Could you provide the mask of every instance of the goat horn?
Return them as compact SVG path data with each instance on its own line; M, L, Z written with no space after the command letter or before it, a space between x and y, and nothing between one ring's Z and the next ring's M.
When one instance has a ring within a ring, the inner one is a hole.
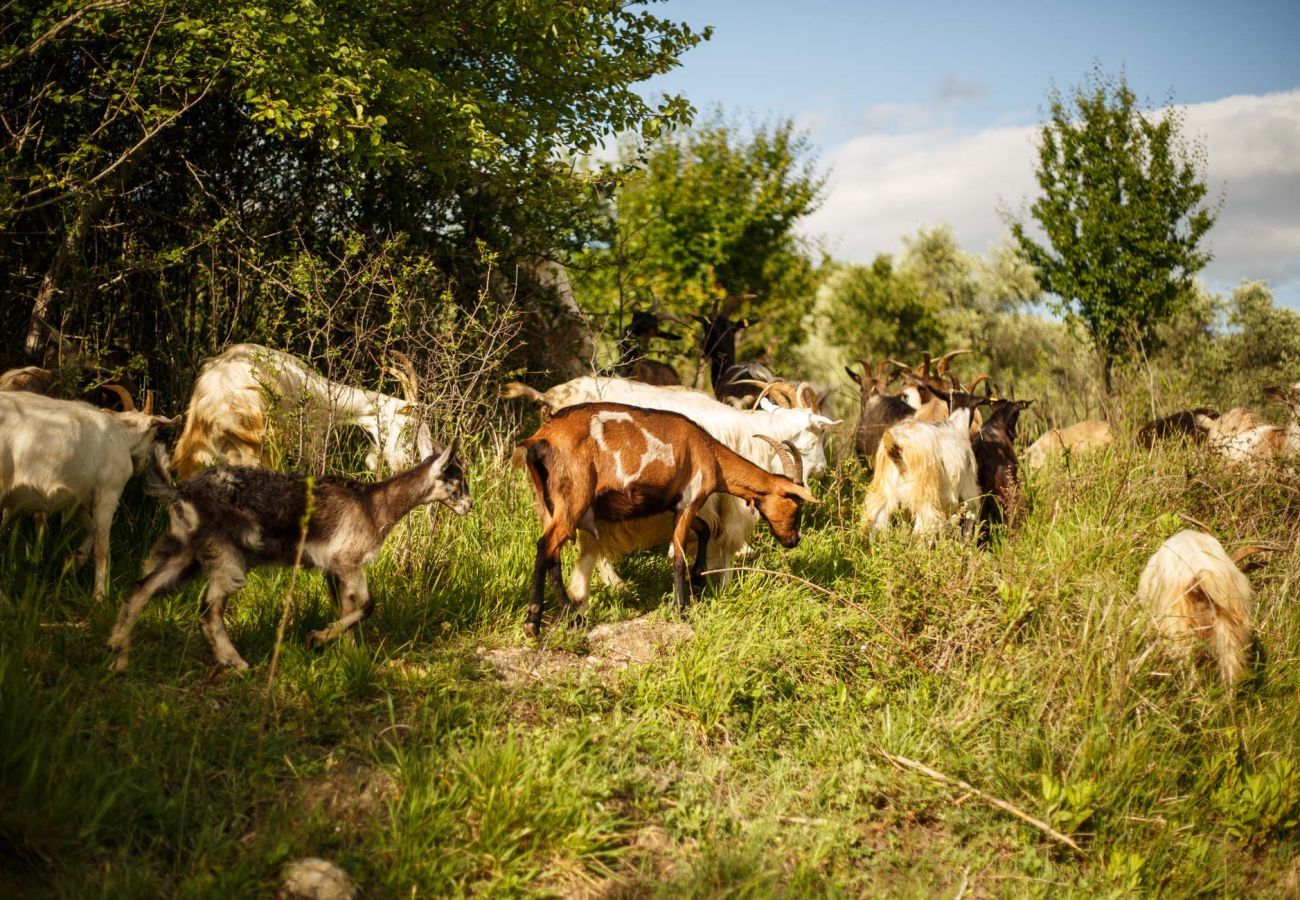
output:
M1253 555L1260 552L1279 552L1282 548L1267 545L1251 544L1239 548L1230 555L1231 561L1239 567L1244 560Z
M911 374L913 373L913 368L911 365L900 362L891 358L887 361L896 367L899 372L905 372Z
M754 435L759 439L770 445L781 461L785 477L797 483L802 485L802 461L797 452L789 441L779 442L767 435Z
M788 381L774 380L768 389L778 404L791 409L798 408L799 404L797 389Z
M915 372L918 376L929 377L931 374L931 354L927 351L923 351L922 358L922 363L916 368Z
M136 411L136 406L134 401L129 392L120 384L113 383L102 385L103 389L115 394L119 399L123 407L123 411L130 412Z
M154 400L155 396L153 390L147 390L145 396L145 403L142 412L146 415L153 415L154 407Z
M971 349L958 349L960 350L951 351L945 354L937 361L935 372L938 376L942 376L946 374L947 367L950 361L954 356L973 353Z
M779 382L774 381L766 383L759 395L754 402L754 407L755 409L759 408L763 399L768 396L769 393L775 393L777 387Z
M392 356L401 369L390 368L388 369L402 387L407 402L414 405L419 403L419 378L413 363L407 355L400 351L393 351Z
M801 382L796 391L796 397L800 407L817 411L817 396L815 390L810 385L805 382Z
M986 373L982 373L974 378L966 388L967 393L974 393L976 387L977 387L982 383L991 383L990 375Z

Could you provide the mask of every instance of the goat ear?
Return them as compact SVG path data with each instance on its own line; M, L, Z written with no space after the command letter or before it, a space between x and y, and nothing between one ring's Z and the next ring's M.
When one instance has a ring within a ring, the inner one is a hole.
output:
M154 414L151 418L151 422L154 427L161 428L166 428L179 425L184 417L181 415L177 415L170 418Z
M834 420L820 414L814 414L811 418L812 425L821 429L825 429L842 424L843 420Z
M454 436L436 460L434 464L434 469L439 473L445 470L456 453L458 446L458 436Z
M801 484L795 484L791 487L787 488L786 493L797 497L805 503L815 505L820 503L808 489L807 487Z

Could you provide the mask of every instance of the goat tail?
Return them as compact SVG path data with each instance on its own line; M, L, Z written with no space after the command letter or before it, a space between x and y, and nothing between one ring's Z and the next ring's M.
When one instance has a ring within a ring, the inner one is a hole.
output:
M160 444L154 444L147 464L145 489L147 494L170 502L176 498L178 494L171 477L169 456L165 448Z
M520 382L508 382L501 387L499 393L499 399L526 399L533 403L542 404L545 399L542 393Z

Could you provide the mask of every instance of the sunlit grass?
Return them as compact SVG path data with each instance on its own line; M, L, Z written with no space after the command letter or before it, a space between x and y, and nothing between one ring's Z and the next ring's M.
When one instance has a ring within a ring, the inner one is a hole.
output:
M476 512L464 519L416 512L394 533L370 576L378 607L353 644L308 652L304 637L333 615L318 575L299 576L279 673L269 694L265 683L288 572L260 571L229 606L230 633L253 670L241 677L216 670L199 628L196 589L154 603L139 624L128 674L110 676L103 639L161 519L151 502L133 496L115 528L112 603L97 606L89 599L89 573L64 573L63 562L78 536L54 523L41 540L23 523L0 544L0 582L14 603L0 615L0 884L7 894L268 895L287 859L317 854L343 865L371 896L604 892L635 896L954 894L963 883L982 893L1283 893L1297 889L1300 718L1295 555L1277 555L1254 576L1261 665L1237 694L1162 655L1131 596L1145 558L1190 516L1231 544L1260 538L1295 546L1300 481L1284 475L1257 483L1174 447L1152 454L1124 447L1030 479L1028 516L986 552L949 538L918 545L900 530L869 546L856 529L863 477L852 462L827 477L799 548L785 553L763 532L743 565L779 574L744 573L685 613L695 637L652 663L602 677L576 675L510 685L493 675L478 650L522 645L521 624L537 526L523 478L503 463L484 460L472 469ZM649 552L621 564L629 590L597 589L593 623L645 615L674 619L666 556ZM889 763L881 751L918 760L1048 822L1081 844L1081 856L977 798ZM551 649L586 654L585 634L556 624L544 638Z

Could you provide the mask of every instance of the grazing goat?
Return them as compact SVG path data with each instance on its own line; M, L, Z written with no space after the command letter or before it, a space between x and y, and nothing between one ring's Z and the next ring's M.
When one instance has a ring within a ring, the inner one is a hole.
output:
M1087 420L1063 429L1052 429L1045 433L1026 450L1021 459L1025 466L1032 470L1044 466L1048 461L1062 456L1068 453L1073 456L1110 446L1113 442L1113 435L1108 423L1098 420Z
M1152 448L1157 441L1172 438L1185 440L1190 439L1195 444L1201 444L1205 439L1205 430L1198 421L1202 418L1213 420L1220 418L1220 414L1215 410L1203 407L1181 411L1153 420L1142 427L1138 433L1138 442L1145 448Z
M981 492L979 518L981 525L981 541L987 541L991 536L991 527L1009 521L1018 505L1020 491L1017 456L1014 448L1020 413L1034 401L990 399L991 413L971 443L976 464L978 485Z
M267 429L274 413L304 412L312 417L307 432L309 437L323 425L341 424L358 426L368 434L372 447L365 464L372 471L379 471L381 460L392 471L401 471L428 454L432 446L427 426L415 419L413 407L418 406L418 379L409 360L396 353L403 370L392 372L404 387L405 399L329 381L293 355L253 344L240 344L205 362L191 396L184 430L174 450L177 473L186 479L205 466L222 464L248 466L263 465Z
M39 394L47 394L57 381L58 377L57 373L49 369L33 366L27 366L6 371L0 375L0 392L23 391Z
M149 491L169 502L170 529L152 547L143 577L124 601L108 644L116 653L112 668L122 672L128 664L132 629L150 600L159 593L172 591L202 573L210 578L203 602L204 632L219 663L240 670L248 667L229 639L222 619L227 598L242 587L249 570L263 565L293 566L301 546L301 565L322 570L340 617L328 628L310 633L308 642L319 646L345 633L370 615L375 605L365 577L365 567L375 559L392 528L415 507L438 502L465 516L472 505L454 441L438 455L431 455L412 469L372 484L341 477L316 478L309 500L307 478L252 467L212 467L177 485L172 484L165 450L155 449L149 471Z
M1291 421L1284 427L1273 426L1247 410L1235 409L1216 420L1198 416L1197 423L1206 430L1208 443L1229 462L1246 464L1255 469L1264 469L1280 457L1294 457L1300 454L1300 423L1296 420L1300 409L1300 383L1288 387L1272 386L1263 388L1265 395L1272 401L1286 404L1291 412Z
M916 411L901 395L887 393L890 384L897 375L897 365L893 375L887 375L887 367L895 365L883 360L877 363L874 368L868 360L862 360L863 371L860 375L848 366L845 370L852 379L859 384L861 392L861 403L859 419L854 432L854 443L857 456L868 468L873 465L877 447L884 432L894 424L914 416Z
M737 410L697 390L653 387L624 380L586 376L555 386L544 394L518 382L504 385L500 394L505 398L527 398L553 411L584 403L606 401L675 412L685 415L730 449L774 472L784 468L779 455L757 435L764 434L795 447L801 472L813 478L827 468L822 440L825 430L839 423L807 409ZM671 541L673 516L666 514L622 522L601 522L595 532L579 531L579 557L574 566L569 589L575 604L581 609L586 604L592 568L599 564L602 578L613 587L622 583L610 563L634 550L666 545ZM758 515L737 498L726 494L716 494L701 508L700 517L710 526L709 569L729 569L735 554L742 551L758 523ZM731 577L725 571L718 580L725 585Z
M863 509L862 528L874 537L887 530L893 513L900 507L912 513L914 534L932 533L940 529L955 515L961 514L964 529L973 522L980 493L970 436L972 414L975 406L984 401L972 395L955 391L944 398L951 406L949 417L942 422L932 423L911 419L896 424L886 431L877 450L874 474Z
M817 501L797 477L794 453L770 438L786 469L786 475L774 475L736 454L682 414L609 403L590 403L561 410L517 448L533 484L543 531L538 543L526 631L532 638L540 634L546 577L549 572L561 603L568 605L560 567L560 550L579 530L596 531L601 521L618 522L666 513L673 514L674 597L680 605L686 604L686 536L694 529L698 539L697 557L691 573L693 584L700 584L710 531L696 515L711 495L721 491L751 502L785 548L795 547L800 539L799 527L802 503Z
M1252 635L1250 582L1239 567L1246 557L1264 548L1253 546L1241 548L1229 557L1218 540L1208 534L1184 529L1166 540L1150 559L1139 578L1138 599L1146 605L1161 635L1169 640L1178 654L1189 656L1198 643L1216 663L1222 680L1228 684L1234 683L1244 671Z
M631 322L625 330L620 343L620 359L616 370L629 379L653 385L680 385L680 378L675 370L667 364L645 358L649 339L656 338L674 342L678 340L677 335L663 331L660 326L665 317L655 311L633 311Z
M118 503L128 479L142 468L158 428L173 425L179 420L153 415L150 402L139 412L130 401L126 412L107 411L79 401L54 399L28 392L0 392L0 529L16 514L69 513L87 534L73 559L79 569L94 551L94 597L101 600L106 594L110 530Z

